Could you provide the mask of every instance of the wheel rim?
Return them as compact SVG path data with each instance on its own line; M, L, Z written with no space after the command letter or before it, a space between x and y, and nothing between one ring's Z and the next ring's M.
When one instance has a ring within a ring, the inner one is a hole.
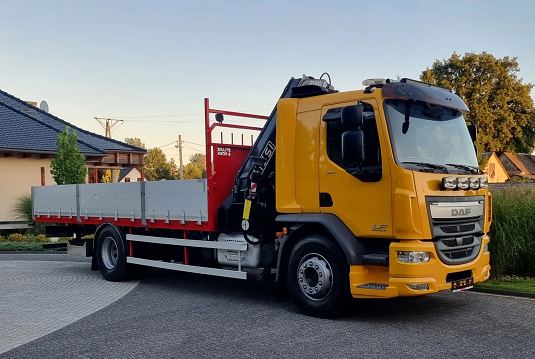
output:
M305 296L312 300L317 301L324 299L330 294L332 288L333 276L330 264L323 256L315 253L304 255L300 262L297 271L297 278L299 287Z
M117 263L118 259L118 249L116 240L112 237L106 237L102 244L101 255L103 263L107 269L114 269Z

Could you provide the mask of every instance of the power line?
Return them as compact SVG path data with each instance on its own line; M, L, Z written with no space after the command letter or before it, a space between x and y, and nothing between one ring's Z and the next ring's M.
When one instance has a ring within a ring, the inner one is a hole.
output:
M196 120L125 120L128 122L138 122L163 123L199 123L204 122L204 119L200 119ZM260 121L265 121L264 119L250 118L233 118L232 121L247 121L251 120Z
M160 148L168 146L177 142L175 139L174 141L168 144L156 147L154 148Z
M170 121L164 120L127 120L125 121L132 122L148 122L155 123L153 122L168 123L188 123L197 122L199 123L204 121L202 120L168 120Z
M114 117L123 118L151 118L172 117L177 117L198 116L204 116L204 113L198 113L194 114L177 114L159 115L155 115L135 116L116 116ZM244 110L247 112L252 111L250 112L257 111L264 111L273 110L271 109L252 109L250 110Z
M183 141L183 143L187 143L193 145L202 146L200 147L205 147L205 145L203 144L199 144L187 141Z
M194 148L187 145L185 145L183 144L184 147L192 150L195 151L199 152L199 150Z

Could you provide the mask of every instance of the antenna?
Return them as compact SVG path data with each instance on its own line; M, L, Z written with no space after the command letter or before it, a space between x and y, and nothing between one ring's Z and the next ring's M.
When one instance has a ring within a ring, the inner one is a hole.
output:
M47 113L49 113L49 107L47 102L43 100L40 104L39 107L41 110Z
M124 120L117 119L101 118L95 117L95 118L101 125L105 130L106 132L105 136L109 138L113 138L111 136L111 129L119 123L124 123Z

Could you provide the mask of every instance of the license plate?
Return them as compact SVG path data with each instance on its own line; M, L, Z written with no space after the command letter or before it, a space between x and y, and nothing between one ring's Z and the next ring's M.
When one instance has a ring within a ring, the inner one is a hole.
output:
M469 278L467 279L459 280L452 282L452 291L455 292L463 291L469 289L473 288L474 280L474 278Z

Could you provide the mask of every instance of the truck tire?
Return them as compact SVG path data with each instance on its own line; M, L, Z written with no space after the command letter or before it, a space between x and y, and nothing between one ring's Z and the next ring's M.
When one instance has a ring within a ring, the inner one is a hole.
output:
M333 318L343 310L350 296L349 279L349 270L344 256L336 246L322 235L308 235L299 241L293 248L290 256L287 274L287 285L289 294L300 311L307 315L323 318Z
M96 258L99 269L102 275L106 280L116 282L127 280L129 267L126 261L127 256L126 252L127 246L122 234L114 227L108 226L101 231L97 239L96 248Z

